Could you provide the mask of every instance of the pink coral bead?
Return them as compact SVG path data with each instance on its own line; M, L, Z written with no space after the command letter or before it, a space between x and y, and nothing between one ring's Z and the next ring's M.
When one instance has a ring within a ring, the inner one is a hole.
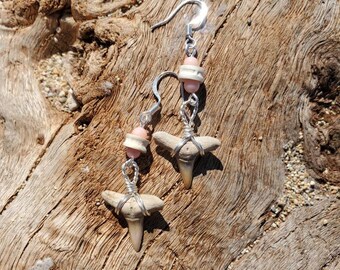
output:
M189 93L194 93L198 91L200 87L200 82L195 80L185 79L183 81L184 85L184 89ZM186 57L184 61L184 65L190 65L199 66L199 63L196 57L190 56L191 57Z
M148 140L149 136L148 135L148 131L141 127L138 127L134 129L133 130L131 133L144 139ZM126 147L126 155L130 158L134 158L134 159L138 158L141 154L141 152L139 150L128 147Z
M198 62L197 58L196 58L192 56L188 57L186 57L184 61L184 65L190 65L199 66L199 62Z
M126 155L130 158L134 158L134 159L138 158L141 154L141 152L139 150L128 147L126 147Z
M144 139L148 140L149 136L148 135L148 131L142 127L136 127L131 133Z
M198 91L200 87L200 82L198 81L186 79L184 80L183 81L184 85L184 89L189 93L194 93Z

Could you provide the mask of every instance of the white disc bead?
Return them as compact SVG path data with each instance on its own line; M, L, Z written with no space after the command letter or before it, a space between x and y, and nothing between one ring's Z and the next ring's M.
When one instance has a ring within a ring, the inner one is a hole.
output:
M186 80L190 80L199 81L201 84L204 80L204 69L201 67L193 65L182 65L181 64L180 69L178 76L180 81Z
M129 133L126 136L126 138L123 144L126 147L130 148L135 149L143 153L146 153L147 151L147 147L149 143L149 141L139 136Z

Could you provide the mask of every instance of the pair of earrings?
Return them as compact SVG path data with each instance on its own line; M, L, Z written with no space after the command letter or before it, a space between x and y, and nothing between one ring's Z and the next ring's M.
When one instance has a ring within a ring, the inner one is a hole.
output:
M115 208L116 214L122 213L127 222L132 245L135 250L139 251L141 247L143 235L143 224L145 216L149 216L154 212L161 210L164 206L164 202L156 196L148 194L139 194L137 187L139 168L135 160L139 157L141 153L146 153L149 143L148 138L147 125L151 123L153 115L161 109L161 98L158 89L159 83L164 77L171 76L177 78L181 83L181 90L182 102L179 113L184 126L182 139L165 132L154 132L153 137L157 145L169 151L177 160L178 166L186 189L191 187L193 175L193 168L195 161L198 156L214 150L219 147L220 143L218 139L211 137L201 137L195 136L194 129L194 121L198 111L199 100L196 94L204 80L204 70L200 67L196 57L197 53L196 42L193 36L193 32L202 28L205 24L208 10L207 4L199 0L188 0L181 3L164 21L152 26L152 30L164 25L169 22L184 5L189 4L197 4L200 8L200 12L186 27L186 36L185 47L186 57L178 75L174 72L168 71L162 73L154 80L152 88L153 93L157 101L149 110L141 113L140 118L140 126L134 129L131 133L127 134L123 144L126 148L126 152L128 159L122 166L122 172L125 182L127 190L127 194L119 193L107 190L102 193L103 199L109 204ZM189 96L185 99L185 91Z

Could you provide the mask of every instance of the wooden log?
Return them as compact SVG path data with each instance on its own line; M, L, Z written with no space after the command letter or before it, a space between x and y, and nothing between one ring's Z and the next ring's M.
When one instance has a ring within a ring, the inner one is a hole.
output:
M16 3L24 6L24 1L8 1L2 9L2 24L21 29L1 29L1 44L0 77L2 82L0 90L0 171L0 232L2 243L0 250L0 269L26 269L42 263L63 269L224 269L239 255L244 248L262 234L268 210L282 190L284 181L283 144L289 140L296 140L302 123L306 142L314 130L314 126L309 127L311 92L317 92L318 81L312 67L339 75L339 25L340 5L337 0L317 1L247 1L209 2L208 22L204 30L194 34L198 41L199 61L207 72L204 90L199 92L200 106L198 134L219 138L223 143L217 151L198 160L192 189L186 191L174 166L175 161L151 144L150 153L139 161L141 169L140 192L157 195L166 202L163 211L146 219L143 247L138 254L132 249L126 227L102 202L100 194L105 188L123 193L125 189L120 167L125 160L123 144L124 137L138 122L138 115L154 103L150 86L154 78L164 70L177 71L184 58L183 48L186 18L192 14L192 7L187 7L166 26L152 33L149 26L166 17L179 1L146 1L138 6L124 7L124 13L120 10L122 1L91 6L89 1L45 1L46 9L40 10L29 1L26 7L33 9L29 14L13 12ZM64 51L75 38L65 41L68 32L72 37L79 36L73 47L80 55L72 73L75 94L82 106L81 111L70 116L55 111L41 95L33 71L36 61L59 50ZM166 79L161 84L164 107L154 129L180 136L182 128L178 115L180 103L179 84L171 79ZM69 12L69 6L76 23L60 36L60 43L53 41L61 16ZM335 161L332 166L333 176L339 172L339 167ZM80 133L77 126L85 123L88 127ZM338 95L328 96L338 106ZM338 130L333 123L327 129ZM112 16L100 17L101 11ZM316 171L315 164L311 161L311 170ZM322 173L326 163L322 163Z

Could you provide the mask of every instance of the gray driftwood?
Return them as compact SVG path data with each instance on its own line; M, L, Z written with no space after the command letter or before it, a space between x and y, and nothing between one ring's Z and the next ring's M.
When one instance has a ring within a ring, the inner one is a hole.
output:
M199 61L206 71L205 90L200 92L199 134L218 138L223 144L214 152L196 161L192 190L185 190L171 158L151 144L151 155L141 159L140 192L156 195L164 200L165 206L161 214L146 218L142 250L138 254L132 249L126 225L116 218L102 201L100 195L106 189L122 193L125 189L120 167L125 158L123 143L125 135L136 125L138 115L154 103L151 91L152 80L163 70L178 70L184 59L183 52L185 13L190 16L192 8L187 7L168 25L151 33L150 25L164 18L179 1L145 1L139 6L125 6L129 1L95 1L9 0L0 2L0 83L0 269L27 269L45 261L50 265L52 260L56 269L225 269L245 247L261 235L267 222L267 213L282 191L284 181L283 144L289 140L295 140L302 125L310 171L321 180L339 184L339 115L326 115L319 107L338 105L340 4L338 0L312 1L259 1L247 0L209 1L209 19L205 29L194 36L198 39ZM73 68L71 83L82 109L71 116L56 111L41 94L33 70L38 61L55 53L72 49L79 52L79 61ZM177 81L165 79L162 83L163 106L160 119L154 127L180 137L182 126L178 118L180 99ZM310 269L317 269L330 255L323 250L328 245L321 240L322 245L309 248L322 249L319 255L312 251L309 257L300 255L295 258L309 258ZM318 212L325 203L311 211L328 218L331 226L339 218L330 201L324 214ZM279 256L268 244L268 249L261 256L261 260L273 265L267 269L287 269L269 259ZM278 235L266 236L259 249L277 238L279 248L284 251L284 228ZM299 231L309 230L293 220L289 224ZM312 233L323 238L323 231L318 233L318 225L313 223ZM285 252L292 269L296 269L290 253ZM247 260L241 266L256 266L256 261ZM308 214L302 224L312 223L313 217ZM339 230L332 230L330 237L339 238ZM83 124L89 125L82 133L76 128ZM322 119L327 125L317 125ZM104 85L112 85L108 92ZM314 244L306 239L305 245ZM257 258L253 253L247 258Z
M303 212L298 208L292 213L287 222L282 225L279 229L267 233L255 246L251 251L233 264L233 269L245 270L256 269L266 270L277 269L336 269L337 262L340 254L340 239L339 235L340 225L340 205L336 198L322 200L315 206L305 208Z

